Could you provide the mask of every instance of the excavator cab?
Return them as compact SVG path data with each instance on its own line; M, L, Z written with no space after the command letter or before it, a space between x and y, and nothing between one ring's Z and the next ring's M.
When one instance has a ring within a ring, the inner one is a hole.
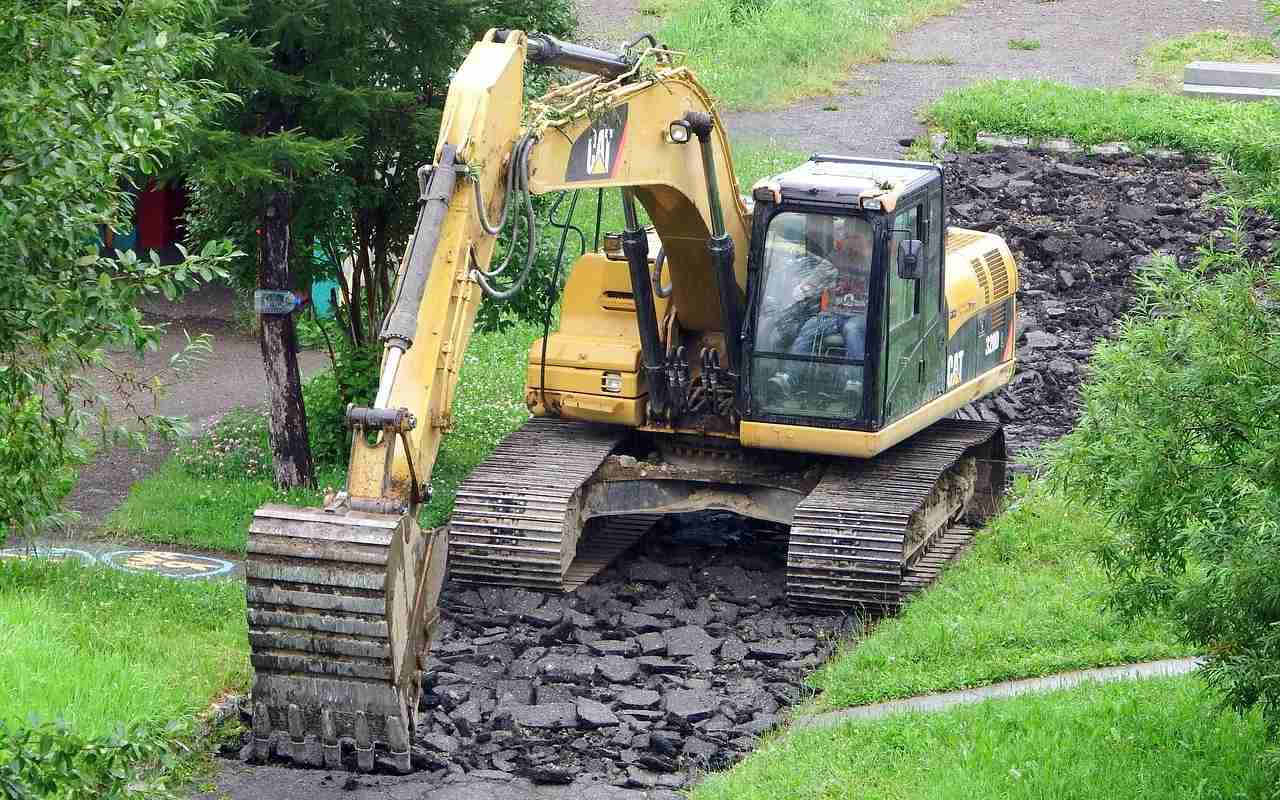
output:
M932 164L817 156L799 167L755 186L744 356L743 419L778 424L874 431L942 393L946 341L942 271L942 173Z

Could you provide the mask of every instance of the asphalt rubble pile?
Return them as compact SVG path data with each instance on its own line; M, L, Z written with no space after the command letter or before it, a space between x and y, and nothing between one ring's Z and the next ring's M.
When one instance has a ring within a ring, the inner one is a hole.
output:
M1156 253L1193 264L1201 246L1227 247L1225 210L1208 201L1223 189L1208 163L1177 155L1062 155L1000 148L990 153L950 155L944 164L951 225L997 233L1007 241L1019 266L1017 371L1009 386L976 404L985 419L1002 421L1012 452L1024 451L1066 434L1076 422L1079 386L1086 376L1088 362L1100 338L1113 336L1134 299L1135 275ZM1275 221L1263 213L1246 212L1242 243L1254 258L1280 249L1280 232Z
M787 709L810 694L804 680L859 623L852 617L804 615L785 605L785 529L738 522L732 515L703 514L665 520L627 556L569 596L448 584L442 599L443 618L432 647L412 757L415 775L347 776L345 788L411 783L415 791L436 786L460 798L521 796L538 786L561 785L574 799L673 798L705 771L726 768L751 750ZM1223 246L1224 213L1206 201L1221 189L1208 164L1175 156L1082 156L999 150L991 153L949 156L945 163L951 225L994 232L1007 240L1020 266L1018 371L1010 385L976 405L984 417L1004 422L1011 449L1022 452L1069 431L1076 417L1075 399L1097 341L1113 334L1134 299L1134 275L1155 251L1190 263L1203 245ZM1276 246L1277 226L1268 217L1246 214L1244 244L1255 257Z
M803 615L785 606L783 530L757 529L761 535L735 544L705 544L707 527L741 532L742 526L730 515L703 515L694 526L675 520L647 537L642 554L609 569L572 595L558 596L516 589L450 587L442 601L444 622L428 669L431 685L424 698L417 761L430 770L498 770L541 783L567 783L587 774L617 786L677 789L700 771L724 768L754 747L759 736L780 723L780 711L808 695L802 679L829 656L838 639L851 631L852 618Z

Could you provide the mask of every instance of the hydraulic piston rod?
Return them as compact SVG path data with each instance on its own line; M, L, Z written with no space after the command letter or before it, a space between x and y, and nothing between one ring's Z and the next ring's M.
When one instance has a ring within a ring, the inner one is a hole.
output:
M528 36L527 59L534 64L556 66L611 78L616 78L632 69L633 64L622 55L561 40L546 34L535 33ZM499 30L494 37L496 42L504 43L509 31Z

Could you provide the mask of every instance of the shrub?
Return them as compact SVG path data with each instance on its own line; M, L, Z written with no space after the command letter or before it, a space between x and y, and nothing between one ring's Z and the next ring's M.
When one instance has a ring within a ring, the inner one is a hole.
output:
M308 431L313 458L318 467L332 466L345 467L350 453L350 433L345 422L347 404L370 405L374 401L378 387L380 363L382 349L380 345L351 346L346 339L339 337L335 342L334 360L331 367L308 380L302 391L308 419Z
M186 442L179 448L178 457L185 470L191 475L226 480L253 479L273 479L273 474L267 420L261 410L242 408L228 412L211 425L204 435Z
M1228 251L1202 250L1198 264L1181 269L1170 259L1157 259L1139 277L1140 298L1117 339L1101 346L1093 361L1094 377L1082 390L1082 414L1076 430L1051 449L1051 474L1061 485L1110 511L1119 533L1101 546L1100 556L1113 582L1112 605L1128 613L1154 606L1172 610L1190 639L1209 652L1206 674L1237 709L1259 704L1273 729L1280 724L1280 684L1274 678L1280 657L1280 272L1276 264L1252 263L1243 257L1238 224Z
M173 797L160 783L146 779L146 772L172 766L175 759L170 741L182 731L177 723L160 730L144 726L122 727L109 736L82 736L63 722L43 722L12 730L0 721L0 796L7 798L58 798L62 800L123 800L127 798Z

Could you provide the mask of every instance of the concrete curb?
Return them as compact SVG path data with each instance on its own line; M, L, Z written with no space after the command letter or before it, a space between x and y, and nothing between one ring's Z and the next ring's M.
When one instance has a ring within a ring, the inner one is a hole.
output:
M830 727L851 720L874 720L901 713L942 711L955 706L977 703L985 700L1048 692L1073 687L1088 682L1101 683L1183 675L1194 671L1201 666L1198 658L1183 658L1066 672L1044 677L1009 681L978 688L918 696L796 718L792 727Z
M1005 136L988 132L979 132L976 136L977 144L992 149L1014 149L1063 154L1075 153L1093 155L1122 155L1134 153L1154 158L1170 158L1182 155L1179 151L1157 147L1139 147L1123 142L1110 142L1086 147L1078 144L1073 139L1063 137L1042 139L1022 136ZM935 153L943 151L948 142L948 137L945 133L935 132L930 135L930 145Z

